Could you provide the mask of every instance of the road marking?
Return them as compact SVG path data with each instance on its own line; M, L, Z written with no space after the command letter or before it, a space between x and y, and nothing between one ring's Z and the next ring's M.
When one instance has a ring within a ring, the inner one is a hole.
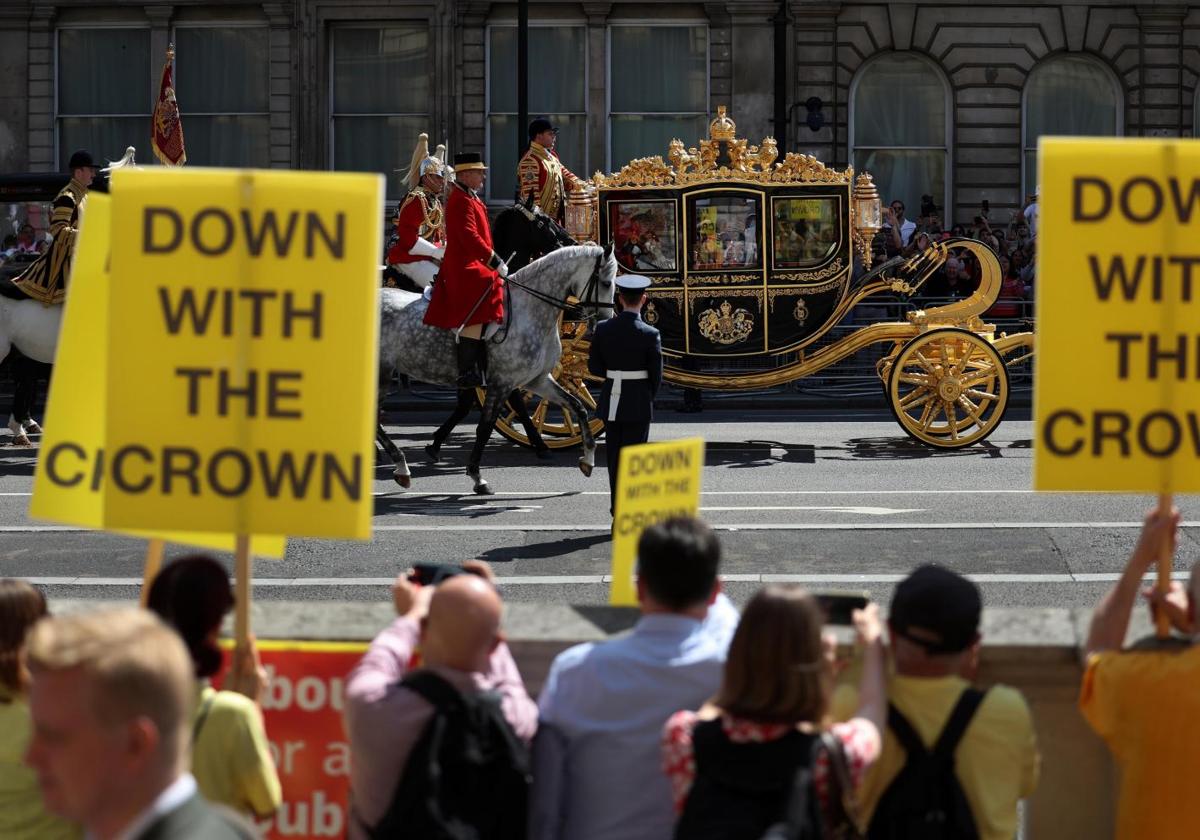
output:
M845 513L849 514L879 516L906 513L924 512L925 509L896 509L880 507L860 506L716 506L698 508L702 512L757 511L816 511Z
M724 583L795 583L809 585L894 584L906 578L906 574L865 573L861 574L767 574L724 574L720 577ZM1119 573L1013 574L965 574L969 580L979 584L1032 584L1107 583L1116 582L1123 576ZM342 588L391 586L394 577L330 578L317 578L254 578L251 585L264 588ZM503 586L534 586L599 585L611 583L610 575L530 575L501 575L496 577L496 584ZM21 579L38 586L95 586L100 587L141 586L141 577L111 577L59 576L55 577L26 577ZM1190 573L1178 572L1172 575L1173 580L1186 581ZM1153 582L1156 576L1152 574L1145 577L1146 582Z

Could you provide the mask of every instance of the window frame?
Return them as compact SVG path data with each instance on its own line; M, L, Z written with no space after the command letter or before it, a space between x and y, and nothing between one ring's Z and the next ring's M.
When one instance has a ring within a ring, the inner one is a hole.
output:
M850 82L847 97L847 164L854 167L856 150L885 151L941 151L945 154L944 167L944 192L941 206L942 224L948 226L953 213L946 212L954 208L953 176L954 168L951 156L954 145L954 127L956 120L952 87L945 72L931 57L915 50L891 50L870 57L858 68ZM885 146L855 146L856 102L857 89L862 79L874 64L895 56L915 57L932 69L942 84L945 104L944 119L944 146L895 145ZM915 220L915 216L909 217L906 207L905 220ZM890 195L882 200L892 201Z
M712 111L712 81L711 70L712 60L711 21L703 19L665 20L651 18L622 20L608 23L605 28L605 171L612 172L614 168L613 162L612 125L614 116L642 115L710 118ZM705 111L670 111L652 112L614 111L612 104L612 66L613 54L612 45L613 29L641 27L655 29L704 27L706 37L705 60ZM705 138L699 137L693 139L681 138L687 145ZM623 161L622 167L629 161Z
M1020 159L1020 180L1022 201L1027 191L1027 160L1030 152L1034 153L1036 161L1037 144L1031 147L1027 146L1028 108L1030 82L1041 69L1060 59L1080 59L1100 69L1112 87L1116 114L1113 137L1125 137L1125 120L1126 94L1115 72L1101 59L1091 53L1058 51L1041 58L1031 69L1024 79L1021 92ZM1038 185L1034 184L1034 190L1038 189Z
M582 30L584 51L583 94L583 111L568 111L556 112L564 116L583 116L583 148L584 162L579 171L586 174L589 170L589 83L590 64L588 53L587 23L571 21L530 21L529 28L549 29L570 28ZM506 28L517 29L516 22L489 22L485 27L484 40L484 160L491 163L492 131L490 118L494 115L520 117L517 112L493 111L491 105L491 34L493 29ZM492 183L490 178L485 186L485 200L489 205L507 203L507 198L498 198L492 195Z
M61 112L59 91L60 73L60 33L65 30L144 30L152 36L152 28L148 22L126 21L94 22L74 22L59 24L54 27L53 50L53 150L54 167L58 168L62 153L61 144L61 122L64 117L91 119L132 119L144 116L141 114L91 113L74 113L65 115ZM149 105L144 115L147 122L147 129L153 116L153 105ZM147 88L147 101L152 101L155 82L150 82L152 86ZM153 56L152 51L148 57L153 75Z
M428 93L427 110L423 112L404 112L394 111L351 114L339 114L335 109L335 82L336 60L335 32L339 30L356 29L380 29L409 26L423 29L427 38L427 58L434 59L436 51L434 28L429 18L397 18L391 19L330 21L327 30L326 46L327 50L326 99L327 120L326 129L326 171L343 171L335 169L336 155L335 122L340 117L350 119L368 117L423 117L427 124L433 120L437 96L436 82L432 82ZM384 206L397 205L403 200L403 193L394 201L387 197L388 187L384 186ZM408 158L404 157L399 164L403 167L407 165ZM392 173L384 173L390 186Z

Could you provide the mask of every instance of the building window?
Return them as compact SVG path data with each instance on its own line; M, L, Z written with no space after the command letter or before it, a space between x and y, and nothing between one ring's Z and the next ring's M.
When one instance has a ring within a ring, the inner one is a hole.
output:
M1117 136L1121 130L1122 95L1116 77L1099 61L1079 55L1056 55L1034 67L1027 79L1023 93L1024 153L1024 190L1026 195L1037 192L1037 146L1039 137L1056 135L1079 136Z
M917 219L922 195L930 195L941 209L950 205L948 174L949 88L940 70L923 57L912 53L895 53L882 56L866 64L852 82L850 96L850 152L855 170L870 172L885 203L899 199L906 207L906 219ZM943 219L951 215L943 209Z
M205 166L266 167L270 162L269 139L268 28L261 26L178 27L175 34L176 52L175 85L180 107L189 164Z
M332 30L330 70L331 74L331 163L334 170L377 172L387 174L387 198L394 201L402 196L404 188L394 170L407 167L419 132L429 132L433 146L436 135L429 124L431 95L431 59L428 27L423 24L389 24L385 25L338 27Z
M529 117L546 116L560 129L556 149L565 166L582 178L588 175L586 117L587 65L585 28L571 26L531 26L529 30ZM527 126L517 126L517 29L513 26L491 26L488 31L487 76L488 114L488 197L497 201L507 201L516 196L516 166L526 147Z
M57 32L56 85L57 156L60 168L65 170L71 154L78 149L88 149L98 162L120 159L128 145L143 150L149 144L151 107L150 86L150 32L148 28L62 28Z
M609 30L609 170L618 169L632 159L654 155L665 155L670 140L677 138L691 146L704 138L708 119L708 87L709 73L708 31L705 25L673 26L612 26Z

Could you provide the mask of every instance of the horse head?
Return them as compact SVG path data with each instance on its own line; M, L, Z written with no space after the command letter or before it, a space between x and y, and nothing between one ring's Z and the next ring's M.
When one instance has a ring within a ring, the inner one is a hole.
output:
M537 257L576 243L562 227L529 200L516 202L512 207L501 212L497 218L493 230L493 235L496 251L506 258L510 254L517 254L510 264L510 269L519 269Z

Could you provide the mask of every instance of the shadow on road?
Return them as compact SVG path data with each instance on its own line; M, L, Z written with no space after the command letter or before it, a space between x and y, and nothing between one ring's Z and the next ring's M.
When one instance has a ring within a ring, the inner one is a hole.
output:
M494 563L507 563L519 559L527 560L559 557L610 541L611 537L606 533L566 538L518 546L494 548L481 553L480 559Z

